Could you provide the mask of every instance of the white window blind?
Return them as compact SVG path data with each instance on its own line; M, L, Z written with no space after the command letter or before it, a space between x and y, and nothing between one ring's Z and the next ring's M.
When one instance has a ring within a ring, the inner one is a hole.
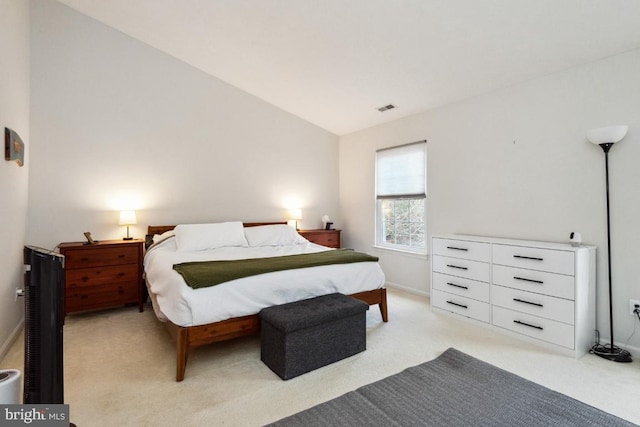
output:
M426 198L426 141L420 141L415 143L379 150L377 151L376 190L377 199L394 198Z

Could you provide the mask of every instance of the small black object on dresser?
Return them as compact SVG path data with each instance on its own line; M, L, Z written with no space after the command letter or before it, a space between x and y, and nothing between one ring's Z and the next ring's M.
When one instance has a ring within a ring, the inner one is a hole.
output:
M369 308L368 304L352 297L336 293L267 308L260 311L261 325L261 360L282 379L287 380L351 356L366 350L366 312Z

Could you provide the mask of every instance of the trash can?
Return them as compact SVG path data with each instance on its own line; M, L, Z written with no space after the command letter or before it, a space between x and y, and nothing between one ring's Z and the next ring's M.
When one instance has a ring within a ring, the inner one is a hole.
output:
M20 382L21 374L20 370L10 369L8 370L0 370L0 404L20 404Z

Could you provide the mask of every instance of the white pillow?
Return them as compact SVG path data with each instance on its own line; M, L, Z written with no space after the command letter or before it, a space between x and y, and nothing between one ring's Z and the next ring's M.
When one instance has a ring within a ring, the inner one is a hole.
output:
M157 243L175 235L175 231L174 230L170 230L160 234L162 235L157 234L153 235L152 239L153 243Z
M211 249L222 247L235 246L245 247L248 245L244 234L242 222L227 222L223 223L201 224L180 224L175 227L176 243L178 251L184 252Z
M244 230L249 246L253 247L264 246L285 246L305 243L308 241L299 234L294 228L284 224L278 224L274 225L269 225L250 227L246 227Z

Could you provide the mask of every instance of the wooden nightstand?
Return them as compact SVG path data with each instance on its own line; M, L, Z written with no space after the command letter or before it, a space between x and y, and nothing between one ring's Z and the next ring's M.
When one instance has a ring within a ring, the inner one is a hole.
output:
M109 240L90 245L79 242L62 243L58 246L61 254L65 256L65 315L73 312L133 304L138 304L140 313L143 311L143 282L142 278L143 266L143 240Z
M313 229L311 230L298 230L298 233L308 240L314 243L325 246L335 248L341 248L341 238L340 236L341 230L331 229L332 230L318 229Z

